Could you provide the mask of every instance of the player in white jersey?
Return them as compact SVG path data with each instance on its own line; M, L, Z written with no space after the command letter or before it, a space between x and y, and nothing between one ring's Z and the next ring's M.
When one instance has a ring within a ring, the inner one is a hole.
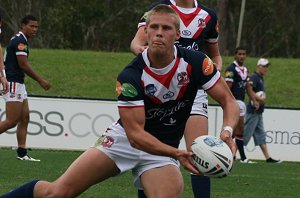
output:
M120 119L117 123L112 124L99 139L94 146L82 154L67 170L62 176L53 182L40 181L34 180L2 196L1 198L14 197L25 197L46 198L50 197L63 198L76 197L91 186L129 170L132 170L136 187L144 189L148 198L181 198L183 193L183 179L179 167L179 163L188 170L196 174L201 174L192 163L192 152L178 149L179 143L184 131L185 124L189 116L194 98L199 86L206 90L215 99L220 102L224 112L223 127L219 137L228 144L235 154L236 148L231 136L230 128L235 126L238 120L239 109L235 101L219 71L213 66L212 62L205 54L174 46L175 40L180 37L179 26L179 19L177 13L168 6L161 5L154 8L148 16L146 28L149 48L133 60L119 75L117 79L116 90L118 94L118 107ZM102 193L98 192L100 197Z
M222 68L222 59L219 51L218 42L218 22L216 14L213 10L200 4L195 0L162 0L150 6L141 19L138 25L138 30L134 39L132 40L131 47L132 52L137 55L143 51L147 46L147 44L144 31L145 23L148 13L153 7L159 4L164 4L168 5L176 11L180 17L180 38L176 41L176 45L192 50L206 52L218 68L220 71ZM184 136L185 138L187 149L190 150L191 143L196 137L208 134L208 98L206 92L200 88L195 99L191 113L191 115L187 123ZM209 177L196 175L191 174L191 178L194 196L196 198L209 198L211 186ZM139 192L139 198L145 197L142 192Z

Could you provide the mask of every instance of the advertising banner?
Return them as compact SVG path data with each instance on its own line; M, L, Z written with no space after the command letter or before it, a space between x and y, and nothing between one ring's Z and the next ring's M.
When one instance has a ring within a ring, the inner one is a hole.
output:
M91 146L110 124L119 118L118 114L117 103L114 101L53 98L29 97L30 121L28 128L27 147L32 148L59 149L84 150ZM300 126L299 122L300 114L300 110L274 109L266 109L263 115L265 129L267 136L267 144L269 152L272 157L287 161L300 161L299 148L300 150ZM219 136L222 125L222 109L218 106L209 106L209 134ZM16 127L0 135L0 146L9 147L17 147L16 132ZM245 149L247 157L251 159L265 159L259 147L255 147L254 143L252 139ZM0 120L5 120L5 104L3 100L0 100ZM179 148L186 148L183 140Z

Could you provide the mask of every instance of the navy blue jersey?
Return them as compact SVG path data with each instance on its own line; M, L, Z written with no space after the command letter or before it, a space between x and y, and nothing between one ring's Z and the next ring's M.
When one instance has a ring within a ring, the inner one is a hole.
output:
M231 91L234 97L238 100L244 101L245 97L246 86L248 79L248 71L247 67L243 66L240 67L236 61L235 60L232 64L227 67L225 74L225 80L232 83Z
M249 82L252 86L255 93L261 91L265 92L264 81L263 77L261 76L256 72L255 72L250 76L249 81ZM247 113L253 113L255 109L251 104L250 100L249 103L247 105ZM257 111L254 112L262 113L264 110L265 105L263 104L262 104Z
M150 133L161 141L173 147L178 147L181 138L182 138L186 121L188 119L194 99L196 95L198 86L200 86L205 90L209 89L220 79L221 75L213 65L212 61L204 53L189 50L182 48L174 48L175 52L174 57L176 57L172 63L163 69L155 69L151 67L147 55L147 48L143 53L138 55L119 75L116 89L118 93L118 108L144 107L146 116L145 130Z
M24 56L29 56L29 49L27 39L25 35L21 32L19 32L19 33L12 37L6 49L5 57L4 58L5 70L7 79L9 82L13 82L24 83L25 74L23 70L20 67L17 60L17 56L21 55Z
M198 51L204 51L205 42L216 43L218 40L219 33L218 32L218 20L215 11L205 6L199 4L195 1L196 8L186 9L188 8L181 8L177 6L174 0L163 0L150 6L146 13L142 17L138 26L139 27L146 25L146 19L149 11L154 7L159 4L164 4L168 5L174 9L178 14L180 18L180 30L181 34L180 38L176 43L177 45L188 49L192 49Z

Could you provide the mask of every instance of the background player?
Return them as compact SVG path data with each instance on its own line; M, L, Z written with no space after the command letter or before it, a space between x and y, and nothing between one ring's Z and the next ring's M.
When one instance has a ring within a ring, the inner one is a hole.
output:
M76 197L92 185L100 182L129 170L133 171L135 186L144 188L148 197L156 198L175 197L181 198L183 191L183 179L179 167L178 160L185 168L194 173L200 173L192 164L191 157L193 152L177 149L183 135L185 124L190 114L193 101L199 86L203 86L213 98L220 102L223 109L223 123L225 127L221 131L220 136L230 147L233 153L237 151L231 136L230 128L236 125L238 118L238 107L219 71L214 67L211 60L202 53L175 47L173 42L180 37L179 26L179 17L169 6L161 5L154 8L150 13L146 23L146 31L149 48L139 55L119 74L116 89L118 96L118 107L120 120L110 126L104 134L99 138L94 147L87 150L75 161L61 177L52 183L34 180L1 197L26 197L45 198L50 197L61 198Z
M235 59L232 64L229 65L226 70L225 77L226 82L231 91L233 95L236 99L240 109L240 116L239 121L234 131L234 135L238 150L240 154L242 163L256 163L247 159L244 150L243 138L244 122L244 117L246 113L246 106L244 102L246 90L250 88L248 82L248 77L249 72L247 67L244 64L246 57L246 49L242 47L237 47L235 51Z
M36 36L38 28L38 23L36 18L32 15L28 15L22 18L21 25L21 29L18 34L12 37L6 49L6 55L4 58L5 66L5 70L9 84L9 92L4 95L3 97L6 103L6 119L0 122L0 134L4 132L13 127L17 126L17 135L18 147L17 152L18 156L17 159L22 160L37 161L41 161L28 156L26 146L27 129L29 121L29 109L26 88L24 82L25 77L25 73L33 79L37 81L43 89L47 90L51 87L48 81L43 79L40 75L35 72L28 62L29 50L28 39Z
M195 0L163 0L151 6L142 18L138 26L138 30L134 38L131 43L131 49L133 53L137 55L147 48L148 43L146 41L144 28L145 30L145 22L148 13L156 4L164 4L168 5L178 13L180 17L180 37L176 43L179 46L193 50L206 52L220 71L222 68L222 59L219 51L218 42L218 22L216 14L213 10L200 4ZM191 115L187 123L184 135L188 151L189 150L192 142L196 137L208 134L208 99L206 94L203 89L199 89L191 113ZM191 174L191 178L194 197L201 197L206 198L210 197L210 177ZM143 192L139 192L139 196L140 198L144 197Z

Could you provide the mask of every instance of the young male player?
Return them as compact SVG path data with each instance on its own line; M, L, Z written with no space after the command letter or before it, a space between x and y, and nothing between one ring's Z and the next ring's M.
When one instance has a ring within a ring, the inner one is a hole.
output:
M26 143L27 133L27 129L29 121L29 110L26 87L24 83L25 75L26 74L38 82L43 89L48 90L50 86L49 82L41 77L31 66L28 62L29 50L28 39L34 37L37 33L38 28L38 24L37 20L34 16L30 15L26 15L21 22L21 30L16 35L12 37L6 49L6 54L4 62L5 64L5 70L9 84L9 92L3 95L6 105L6 119L0 122L0 134L4 132L13 127L17 126L17 138L18 144L17 155L18 153L17 159L21 160L34 161L41 161L31 157L27 154Z
M162 0L152 5L143 16L138 26L138 30L131 44L131 50L136 55L142 52L147 46L144 29L148 12L155 6L159 4L164 4L168 5L177 12L180 18L180 37L176 42L177 45L191 50L206 52L207 54L212 60L220 71L222 68L222 59L219 51L218 42L218 22L216 14L213 10L200 4L195 0ZM198 91L192 110L185 129L184 135L187 149L190 150L191 143L196 137L208 134L208 100L206 92L201 87ZM192 187L195 198L209 198L211 189L210 178L205 176L191 174ZM145 197L141 191L139 193L139 198Z
M12 197L25 197L46 198L50 197L61 198L76 197L92 185L103 181L111 177L116 176L127 171L132 170L135 185L139 188L144 189L148 198L182 197L183 191L183 180L179 167L179 163L195 174L200 173L192 164L192 152L177 149L183 135L185 124L189 116L198 87L201 86L222 105L224 115L223 120L224 127L220 134L221 139L225 141L235 154L236 148L231 136L231 128L236 125L238 118L238 107L219 71L214 67L211 60L202 53L184 49L174 46L175 41L180 37L178 14L168 6L162 5L156 7L150 12L146 22L146 31L149 48L139 55L119 74L116 89L118 96L118 105L120 120L112 124L96 143L94 147L90 148L77 159L60 178L52 182L34 180L2 196L1 198Z

